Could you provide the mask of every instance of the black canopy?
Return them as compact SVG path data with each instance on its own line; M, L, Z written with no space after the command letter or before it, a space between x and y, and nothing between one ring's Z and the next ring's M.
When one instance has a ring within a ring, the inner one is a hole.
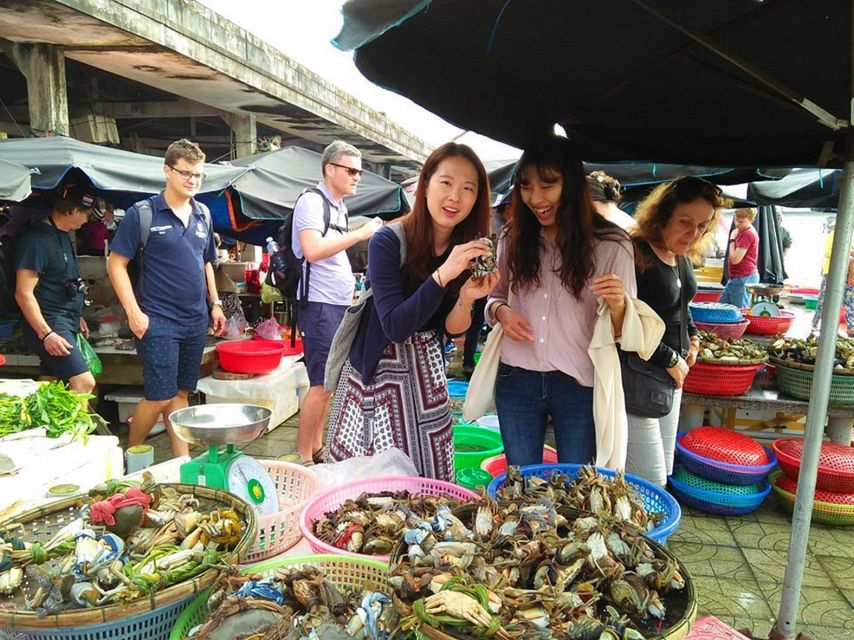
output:
M752 183L748 185L747 199L758 204L792 207L837 209L839 201L842 172L838 170L800 169L792 171L789 175L775 183Z
M652 160L677 164L767 166L811 166L819 164L827 145L840 139L821 119L838 129L849 112L851 3L846 0L688 2L681 0L352 0L344 4L344 27L335 42L342 49L356 49L356 66L374 83L404 95L456 125L520 147L533 135L561 124L589 161Z

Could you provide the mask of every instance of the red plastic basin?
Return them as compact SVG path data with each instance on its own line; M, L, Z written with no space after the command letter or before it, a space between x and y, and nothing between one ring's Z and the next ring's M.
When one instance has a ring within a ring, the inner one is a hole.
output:
M701 302L718 302L721 295L721 291L711 290L698 290L694 297L692 298L692 302L698 303Z
M242 340L216 344L216 350L223 370L234 373L257 374L263 374L272 371L280 364L284 350L284 345L273 341L261 340Z
M297 337L294 348L291 347L291 338L272 340L266 340L262 338L253 337L254 340L261 341L265 341L283 345L284 349L282 356L302 355L303 351L303 347L301 338Z

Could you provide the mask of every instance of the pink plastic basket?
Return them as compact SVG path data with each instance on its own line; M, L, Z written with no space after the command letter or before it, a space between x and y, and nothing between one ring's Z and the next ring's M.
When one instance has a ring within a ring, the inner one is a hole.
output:
M479 495L472 491L451 483L427 478L403 476L383 476L354 482L327 490L317 495L306 504L299 519L299 528L315 553L327 553L373 559L383 562L388 562L389 556L358 554L337 548L322 541L313 534L313 523L336 509L348 499L354 499L363 493L377 493L385 491L408 491L412 494L450 497L463 501L471 499L479 499Z
M279 500L280 510L275 514L257 517L258 532L254 543L245 559L244 564L253 563L279 554L296 544L303 537L299 525L299 515L309 499L319 492L320 483L313 473L302 465L271 460L258 460L269 472L276 487Z
M697 322L694 323L699 330L714 333L720 338L729 340L739 338L743 335L750 323L749 319L742 322L722 324Z

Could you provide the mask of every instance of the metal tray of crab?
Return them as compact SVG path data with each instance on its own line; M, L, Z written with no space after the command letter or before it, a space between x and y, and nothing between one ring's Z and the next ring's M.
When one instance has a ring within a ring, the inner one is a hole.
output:
M696 615L696 598L692 580L684 565L671 553L626 523L547 503L489 502L480 505L468 503L455 510L444 531L409 530L395 548L390 559L389 581L403 630L433 638L469 638L489 636L503 640L562 638L624 640L685 638Z

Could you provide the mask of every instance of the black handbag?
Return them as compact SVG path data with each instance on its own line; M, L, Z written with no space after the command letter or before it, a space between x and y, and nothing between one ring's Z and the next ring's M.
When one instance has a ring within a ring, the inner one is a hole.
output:
M626 352L619 350L626 413L647 418L660 418L670 413L673 407L675 384L672 378L665 369L642 359L634 352ZM682 283L681 296L680 344L683 357L685 353L684 335L687 324L687 302L685 296L684 285L686 281L683 261L677 256L679 267L679 276Z

